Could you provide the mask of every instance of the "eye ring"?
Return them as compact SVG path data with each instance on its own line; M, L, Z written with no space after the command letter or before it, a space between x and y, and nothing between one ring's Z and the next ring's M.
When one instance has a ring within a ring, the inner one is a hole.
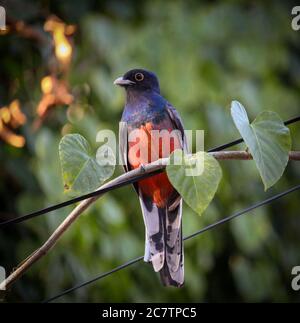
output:
M139 82L144 80L144 75L142 73L138 72L139 73L136 73L134 77L135 77L135 80Z

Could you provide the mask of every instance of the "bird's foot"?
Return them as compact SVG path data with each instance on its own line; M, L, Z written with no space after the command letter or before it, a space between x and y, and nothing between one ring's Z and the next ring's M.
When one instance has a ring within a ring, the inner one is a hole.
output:
M146 172L146 169L144 164L140 164L141 173L142 171L143 173Z

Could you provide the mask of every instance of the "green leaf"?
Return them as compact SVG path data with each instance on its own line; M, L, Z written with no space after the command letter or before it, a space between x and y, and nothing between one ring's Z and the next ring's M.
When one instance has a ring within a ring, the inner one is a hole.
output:
M166 169L168 177L173 186L180 194L186 203L200 216L208 206L215 194L222 176L222 171L216 159L207 153L203 152L198 152L193 155L184 155L183 150L175 150L170 157L170 162ZM182 160L181 164L177 166L176 160Z
M72 194L82 194L93 191L112 175L114 171L113 160L114 156L112 155L110 150L108 150L108 161L110 158L110 163L106 163L105 165L100 165L94 156L97 155L92 153L90 146L84 137L78 134L68 134L61 139L59 146L59 153L62 171L65 192L71 192Z
M231 105L231 114L235 124L251 153L258 169L266 190L277 182L281 177L288 162L289 156L289 152L291 148L291 138L289 129L285 125L277 113L270 111L261 112L251 124L250 123L245 109L242 104L234 100Z

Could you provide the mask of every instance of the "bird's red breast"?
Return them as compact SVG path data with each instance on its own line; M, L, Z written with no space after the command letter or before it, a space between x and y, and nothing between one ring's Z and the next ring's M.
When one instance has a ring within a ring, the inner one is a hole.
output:
M163 122L154 125L153 123L149 122L140 127L136 132L134 136L134 140L129 139L128 146L128 161L132 169L133 168L138 168L142 164L147 164L161 158L167 157L175 150L181 148L181 143L178 137L174 136L170 136L170 134L173 130L169 122ZM150 197L155 204L159 207L165 207L168 200L174 191L173 187L169 181L165 172L143 180L139 181L138 184L143 194ZM158 132L158 131L163 130L165 131Z

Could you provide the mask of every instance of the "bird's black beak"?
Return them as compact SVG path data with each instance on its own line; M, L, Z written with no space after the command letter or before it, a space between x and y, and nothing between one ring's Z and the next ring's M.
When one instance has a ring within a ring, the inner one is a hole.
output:
M122 78L124 77L121 77L117 78L114 82L115 85L124 86L132 85L136 83L135 82Z

